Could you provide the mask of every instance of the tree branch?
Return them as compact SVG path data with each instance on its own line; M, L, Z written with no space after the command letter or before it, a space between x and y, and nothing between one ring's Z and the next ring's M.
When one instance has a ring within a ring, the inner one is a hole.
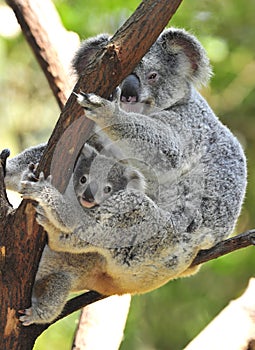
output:
M236 236L230 238L221 242L220 242L213 247L209 249L200 251L194 260L191 265L191 267L204 263L210 260L212 260L224 255L228 254L232 252L251 245L255 245L255 229L254 229L247 231Z

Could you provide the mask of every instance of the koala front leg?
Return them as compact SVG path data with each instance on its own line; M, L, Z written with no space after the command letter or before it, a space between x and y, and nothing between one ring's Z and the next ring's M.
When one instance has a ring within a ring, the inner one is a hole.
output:
M76 219L76 215L75 210L68 201L51 183L51 176L45 179L43 173L41 173L37 182L29 181L22 181L20 193L22 194L23 198L35 200L39 203L38 212L38 222L44 226L47 231L47 223L43 217L47 218L49 222L59 230L63 232L72 232L75 226Z
M60 244L60 239L59 239L63 234L60 230L60 229L54 226L47 217L47 215L42 207L38 204L36 207L36 220L38 224L42 226L47 233L48 235L48 244L51 249L55 251L63 251L63 248L62 250Z
M10 190L16 191L20 191L20 185L23 175L23 173L27 168L30 163L34 163L35 164L39 162L42 155L46 147L46 144L41 144L27 149L22 152L11 159L8 159L6 163L6 171L5 180L6 188Z
M94 94L88 94L81 92L80 94L76 94L78 102L86 111L86 117L94 121L109 137L113 141L118 141L118 145L126 156L140 159L151 166L162 168L162 163L169 171L169 167L177 167L182 155L182 146L180 143L180 135L170 128L166 128L166 124L160 121L170 117L165 110L152 115L148 115L136 113L128 113L120 108L118 100L113 102L107 100Z
M30 308L24 310L20 310L19 313L23 315L18 318L24 326L28 326L34 323L38 324L43 323L47 323L51 322L59 316L66 302L69 292L71 288L71 281L69 275L66 273L62 273L52 273L41 278L35 281L35 284L33 288L32 300L32 304Z

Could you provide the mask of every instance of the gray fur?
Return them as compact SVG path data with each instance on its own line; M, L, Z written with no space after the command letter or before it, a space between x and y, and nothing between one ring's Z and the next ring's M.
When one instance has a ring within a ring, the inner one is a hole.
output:
M92 282L89 282L96 269L100 267L99 272L102 273L102 260L106 264L105 257L92 247L92 255L88 246L99 245L103 250L105 244L114 251L115 246L124 243L119 230L117 240L113 235L110 241L105 239L101 243L99 238L105 225L108 236L113 224L111 217L121 210L119 195L122 199L124 190L139 197L140 193L144 192L145 182L143 175L137 170L129 165L101 155L90 146L85 144L78 158L73 174L66 191L65 195L61 195L51 184L51 176L46 180L41 172L38 182L30 181L33 177L33 173L24 172L24 178L21 184L21 192L24 198L34 198L38 203L36 210L38 223L44 227L48 234L48 247L46 246L42 257L33 290L32 305L20 318L24 325L48 322L54 319L61 311L69 292L84 289L94 289ZM83 234L84 230L88 232L88 242L77 243L75 238L74 242L69 238L73 235ZM92 183L95 191L90 190L88 195L88 188L92 188ZM110 191L103 191L110 186ZM86 182L80 180L85 176ZM97 261L91 261L92 257ZM84 252L89 254L80 254Z

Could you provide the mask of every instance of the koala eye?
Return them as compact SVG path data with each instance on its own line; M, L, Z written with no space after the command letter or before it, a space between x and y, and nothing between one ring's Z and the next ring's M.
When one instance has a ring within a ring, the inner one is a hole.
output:
M87 178L84 174L80 179L80 183L83 184L85 184L87 182Z
M107 194L111 192L112 191L112 187L110 185L106 185L108 186L105 186L103 190L105 194Z
M152 72L148 74L148 80L150 83L154 83L157 79L158 75L156 72Z

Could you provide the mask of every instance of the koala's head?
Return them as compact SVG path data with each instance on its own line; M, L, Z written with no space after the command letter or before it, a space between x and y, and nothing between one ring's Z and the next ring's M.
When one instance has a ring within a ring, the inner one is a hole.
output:
M121 102L126 103L131 103L138 102L158 107L164 109L170 107L185 98L190 92L190 88L191 84L197 85L206 84L211 74L211 68L205 51L199 41L193 36L183 30L171 28L164 31L162 33L131 74L121 83Z
M162 109L170 107L189 95L191 84L197 85L206 84L211 74L211 68L205 51L199 41L192 35L181 29L170 28L162 32L162 33L134 70L120 85L122 107L127 110L133 110L129 107L138 102L145 105L158 107ZM79 76L82 72L85 65L94 58L98 50L106 45L110 41L110 36L105 33L94 38L85 41L80 49L77 53L73 64Z
M79 157L73 173L73 179L74 189L78 200L81 205L86 208L91 208L100 204L111 196L122 190L129 189L144 191L145 185L145 181L143 175L137 170L119 161L98 154L96 150L86 144L83 149Z

